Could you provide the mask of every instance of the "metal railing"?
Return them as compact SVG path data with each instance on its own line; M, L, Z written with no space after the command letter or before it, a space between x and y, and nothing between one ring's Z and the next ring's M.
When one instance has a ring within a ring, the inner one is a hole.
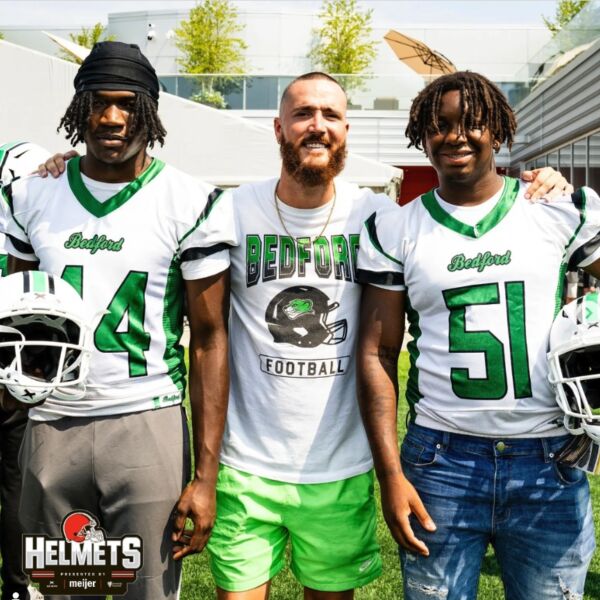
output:
M517 72L516 78L527 82L526 95L566 66L580 54L584 52L594 44L600 37L600 0L591 0L573 19L533 56L523 68Z
M295 78L291 75L235 74L171 74L167 73L158 75L164 91L218 108L237 110L277 110L280 98L286 86ZM349 95L349 110L363 110L406 111L410 106L412 100L427 82L419 75L337 75L336 77ZM515 105L529 92L525 82L507 80L497 82L506 94L511 104Z

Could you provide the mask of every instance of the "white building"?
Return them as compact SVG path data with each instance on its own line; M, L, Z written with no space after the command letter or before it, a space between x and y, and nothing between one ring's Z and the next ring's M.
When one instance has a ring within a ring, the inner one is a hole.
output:
M280 161L273 131L257 123L251 122L230 111L221 111L168 94L160 94L160 115L168 133L164 147L154 147L152 154L201 179L220 186L233 186L274 176L279 170ZM56 128L74 93L73 81L78 65L39 52L0 40L0 63L3 67L3 83L8 91L0 104L0 128L5 142L23 140L32 141L54 152L69 149L63 131L59 133ZM401 180L402 170L350 153L343 175L347 179L361 185L384 189L392 179Z
M383 38L388 29L395 29L422 41L451 60L457 68L477 71L500 83L512 102L517 103L529 74L523 66L549 39L549 31L541 24L537 27L452 25L444 26L406 26L401 22L391 22L373 27L372 38L379 41L378 53L371 70L374 75L366 80L363 88L351 92L349 149L355 153L405 170L404 189L408 198L414 196L417 185L435 183L435 178L424 154L408 148L404 134L411 100L424 85L424 79L398 60ZM248 46L246 53L246 75L237 78L234 91L230 86L225 97L231 111L226 111L269 127L275 114L281 92L294 76L316 68L307 57L315 38L315 30L320 24L318 13L299 9L294 2L283 0L264 10L238 5L239 22L244 26L240 35ZM138 44L155 67L166 90L187 98L194 92L196 79L182 75L177 62L178 52L175 46L173 33L180 21L188 17L188 10L149 10L108 14L107 31L119 40ZM38 30L3 27L6 39L48 52L49 42ZM509 162L508 152L503 152L498 157L498 165L505 168ZM68 32L52 30L65 38Z

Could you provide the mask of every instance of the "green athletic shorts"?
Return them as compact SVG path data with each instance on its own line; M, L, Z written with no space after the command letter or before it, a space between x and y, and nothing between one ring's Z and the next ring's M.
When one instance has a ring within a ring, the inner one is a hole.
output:
M287 541L291 541L291 568L296 577L304 586L321 591L341 591L365 585L378 577L382 569L379 548L376 538L376 510L372 472L330 483L310 484L292 484L263 478L221 465L217 486L217 520L208 545L211 556L211 569L217 586L227 591L243 591L262 585L276 575L284 566Z

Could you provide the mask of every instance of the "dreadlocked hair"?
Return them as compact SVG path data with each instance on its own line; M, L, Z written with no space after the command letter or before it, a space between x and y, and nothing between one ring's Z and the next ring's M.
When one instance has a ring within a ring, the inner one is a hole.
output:
M137 93L133 110L133 118L129 128L130 135L135 135L141 129L151 149L157 141L163 147L166 131L158 115L158 103L145 94ZM57 132L64 128L68 140L74 145L83 141L92 111L94 92L90 91L86 91L75 94L59 124Z
M412 102L408 123L405 134L410 140L408 147L414 146L421 151L428 132L440 133L438 118L443 94L456 90L460 92L462 108L461 125L462 131L477 128L488 128L493 140L501 144L506 143L509 149L512 145L516 129L516 117L506 98L499 88L485 77L477 73L465 71L440 76L424 88Z

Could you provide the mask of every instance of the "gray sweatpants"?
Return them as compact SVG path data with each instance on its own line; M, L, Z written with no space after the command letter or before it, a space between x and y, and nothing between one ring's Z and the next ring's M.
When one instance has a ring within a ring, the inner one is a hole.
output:
M172 511L189 476L189 442L184 412L181 405L138 413L96 418L67 417L48 423L28 421L20 459L23 476L23 485L19 516L26 533L41 533L62 539L61 525L63 518L72 510L86 510L97 516L100 524L109 538L132 534L140 535L143 541L143 564L135 582L129 584L127 594L119 597L131 600L175 600L178 596L181 572L181 562L172 561L171 522ZM57 598L74 600L80 596L51 596ZM92 596L81 596L87 600Z

